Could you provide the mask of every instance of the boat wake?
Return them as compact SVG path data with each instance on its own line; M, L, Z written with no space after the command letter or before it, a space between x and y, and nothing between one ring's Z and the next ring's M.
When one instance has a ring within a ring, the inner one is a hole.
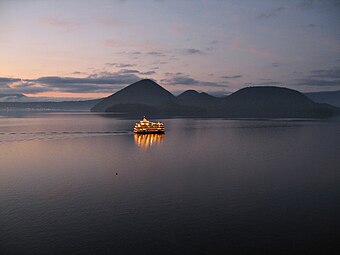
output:
M31 141L36 140L45 140L66 139L83 137L100 136L124 135L134 134L130 131L73 131L75 132L69 131L53 131L49 132L0 132L0 143L5 142Z

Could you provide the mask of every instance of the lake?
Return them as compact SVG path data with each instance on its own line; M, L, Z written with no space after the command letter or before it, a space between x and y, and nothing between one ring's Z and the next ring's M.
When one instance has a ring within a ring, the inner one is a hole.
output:
M340 120L249 120L215 119L157 119L165 123L166 135L134 135L131 131L137 119L122 118L116 115L84 113L27 113L0 114L0 254L256 254L296 254L322 252L326 253L337 246L340 226Z

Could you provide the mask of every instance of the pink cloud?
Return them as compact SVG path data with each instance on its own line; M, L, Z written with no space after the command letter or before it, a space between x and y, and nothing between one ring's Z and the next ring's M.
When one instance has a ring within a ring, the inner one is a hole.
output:
M75 29L76 25L76 23L68 21L67 20L55 17L42 17L40 20L42 23L48 26L58 29L63 30L67 30L67 31Z

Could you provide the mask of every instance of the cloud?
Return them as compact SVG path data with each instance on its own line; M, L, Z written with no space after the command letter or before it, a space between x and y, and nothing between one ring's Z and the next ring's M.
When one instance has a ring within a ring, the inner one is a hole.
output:
M136 73L141 73L137 70L131 69L123 69L119 70L119 73L127 74Z
M326 69L312 70L308 76L304 78L294 80L296 86L297 85L318 86L340 86L340 69L336 68L332 68L334 69Z
M215 50L215 46L220 42L217 40L212 40L214 41L210 41L208 44L208 47L205 48L206 51L211 51Z
M142 72L138 70L132 69L122 69L118 71L118 73L123 74L133 74L148 75L152 75L156 73L155 71L148 71Z
M282 82L274 81L269 81L267 82L262 82L258 85L283 85L283 83Z
M244 77L241 75L234 75L232 76L221 76L222 79L236 79Z
M0 84L4 84L16 82L21 81L21 79L17 78L12 78L0 77Z
M335 79L340 79L340 69L331 69L329 70L312 70L311 73L310 77L314 78L318 78Z
M271 79L261 79L264 80L268 80L268 81L264 81L253 83L246 83L243 85L248 86L282 86L283 84L282 82L276 81L269 81Z
M68 31L76 29L77 23L69 21L69 20L62 19L58 17L42 17L40 20L43 24L60 30Z
M338 68L334 68L332 69L324 69L314 70L310 71L309 75L306 77L299 79L294 79L295 85L318 86L340 86L340 69Z
M157 73L154 71L147 71L145 72L141 72L138 74L145 75L152 75Z
M172 55L173 54L170 59L175 60L176 60L178 55L183 56L184 54L187 55L201 55L205 54L205 52L199 49L195 48L177 48L179 49L175 49L171 50ZM212 50L213 50L213 47L206 47L207 51Z
M340 81L338 80L329 80L311 79L306 78L304 79L296 79L294 85L298 85L315 86L340 86Z
M285 7L277 7L279 8L275 8L260 14L260 15L257 16L256 19L265 19L277 16L279 15L279 13L283 12L285 9Z
M308 10L316 8L323 8L321 9L330 8L335 8L340 7L340 1L338 0L305 0L301 1L296 5L298 9L303 10Z
M166 56L163 52L157 51L152 51L148 52L145 54L158 57L162 57Z
M155 65L161 65L168 64L168 62L166 61L160 61L158 60L153 62L150 64Z
M178 84L185 85L194 85L199 84L199 81L196 80L190 77L184 76L175 76L170 79L165 79L161 81L164 82L169 85L180 85Z
M110 66L114 66L119 68L123 68L136 66L136 64L131 64L117 63L105 63L105 65Z
M19 78L11 78L1 77L0 80L0 93L3 94L14 94L31 93L35 94L36 93L45 92L49 90L38 84L33 83L28 80L24 80Z
M78 75L88 75L88 73L86 72L79 71L75 71L69 74Z
M193 48L188 48L190 49L185 49L184 52L188 54L203 54L203 52L201 50Z
M196 86L215 87L227 87L227 82L209 82L197 80L187 75L180 74L176 74L171 77L167 79L163 79L160 81L167 85L172 85L174 86L179 85ZM167 76L171 76L171 73L168 73Z
M214 40L208 43L211 45L214 45L220 42L218 40Z
M166 72L165 75L168 76L180 76L184 74L181 72L173 73L169 72Z
M45 92L58 92L81 93L90 93L95 92L110 93L124 86L135 82L142 79L140 76L151 75L155 74L155 71L141 71L133 69L121 69L116 72L103 71L94 73L85 77L73 77L51 76L46 76L35 79L26 79L6 77L0 77L0 93L11 94L15 93L34 94ZM126 64L122 64L108 63L117 66L126 66ZM85 74L81 72L74 72L74 74Z
M298 8L303 9L310 9L314 7L315 7L316 3L316 1L314 0L302 0L304 1L300 1L297 5Z
M79 85L80 84L91 84L95 85L106 84L126 84L132 81L132 82L136 80L136 76L132 75L126 75L119 73L113 73L103 72L103 73L99 75L97 74L88 76L87 78L65 77L52 76L42 77L39 78L34 80L26 80L28 81L46 85L47 86L52 88L56 85L60 87L67 86L75 84Z
M99 92L108 93L112 93L112 91L121 88L125 85L133 83L141 79L135 72L130 72L126 71L113 73L109 72L103 72L90 75L84 78L51 76L42 77L35 79L26 79L12 78L0 77L0 93L25 93L32 94L55 91L60 92L83 93Z
M91 75L86 78L62 77L53 76L47 77L42 77L31 81L43 85L48 88L52 91L69 92L78 93L103 92L111 92L116 89L121 87L121 86L133 83L141 79L141 78L134 74L130 73L117 73L103 72L99 74L95 74Z
M117 52L117 54L126 55L139 55L143 53L139 51L119 51L121 52ZM115 41L118 43L121 43L119 42Z
M312 23L309 24L305 26L308 28L314 28L319 27L319 25Z

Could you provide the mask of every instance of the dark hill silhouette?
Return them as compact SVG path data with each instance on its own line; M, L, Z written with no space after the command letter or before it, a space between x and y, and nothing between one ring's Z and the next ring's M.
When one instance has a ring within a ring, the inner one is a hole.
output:
M315 102L320 103L325 103L330 104L337 107L340 107L340 90L336 91L332 91L318 92L305 93L305 95Z
M177 96L178 101L177 101L179 104L200 107L210 107L217 104L220 100L219 99L204 92L200 93L194 90L188 90Z
M206 114L206 109L194 106L184 105L179 104L172 101L168 101L158 105L142 104L135 104L131 103L123 104L117 104L110 107L105 112L112 112L123 113L131 115L136 115L138 116L145 115L153 117L161 115L170 116L201 116Z
M230 117L247 117L251 118L266 117L274 118L295 117L327 117L332 115L337 108L324 104L318 104L309 99L307 96L295 90L280 87L264 86L262 87L252 87L244 88L223 99L224 101L222 105L218 108L218 113Z
M149 79L144 79L130 85L110 96L105 98L93 107L91 111L105 111L109 108L115 105L122 104L138 104L154 106L160 105L169 102L176 100L176 97L168 91L153 81Z
M94 111L99 111L116 112L141 115L145 114L162 115L174 115L240 118L302 118L329 117L336 113L339 113L339 109L330 105L315 103L303 94L295 90L278 87L250 87L242 89L224 98L217 98L205 93L199 93L193 90L186 91L176 97L153 81L149 80L141 80L102 100L91 109Z

